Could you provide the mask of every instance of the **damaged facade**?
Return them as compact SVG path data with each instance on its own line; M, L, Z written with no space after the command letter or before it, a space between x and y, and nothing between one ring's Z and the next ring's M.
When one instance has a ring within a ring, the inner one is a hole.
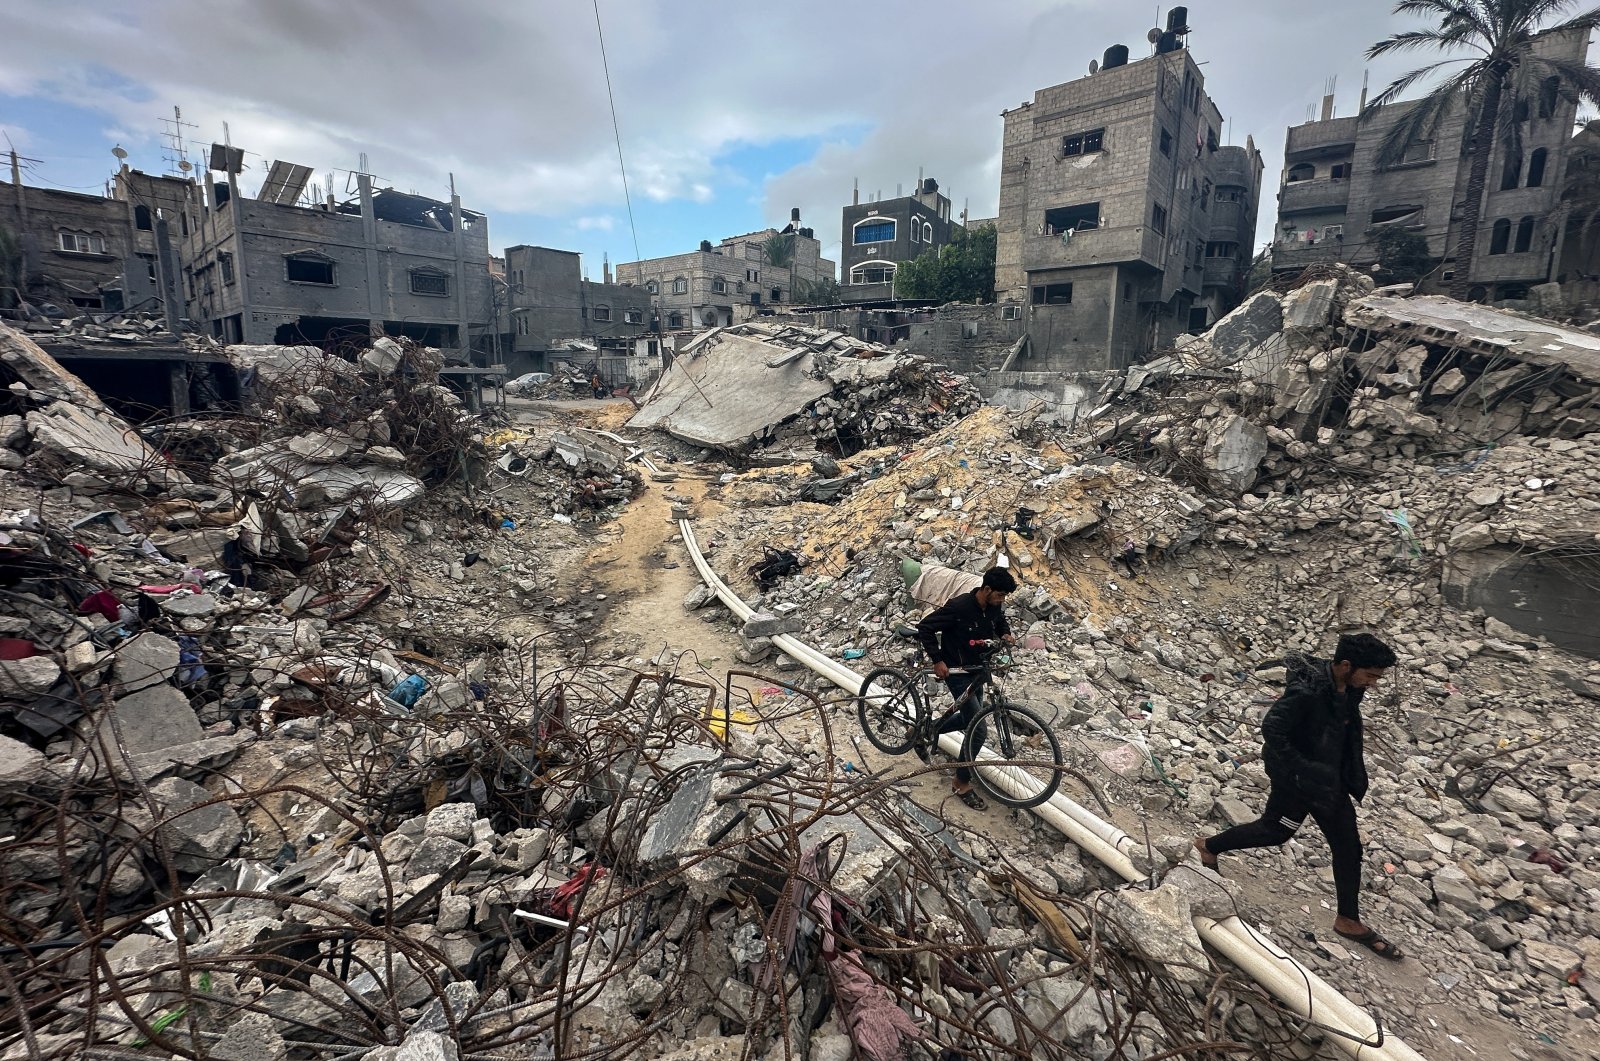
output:
M462 207L458 195L446 202L374 186L370 175L357 174L358 197L341 203L333 197L306 206L302 197L310 170L279 161L254 199L241 194L237 172L227 172L224 181L206 173L203 202L182 248L188 315L206 333L224 343L277 344L359 342L382 333L461 353L488 347L493 323L487 219Z
M1275 273L1292 273L1316 264L1344 262L1366 269L1381 262L1372 238L1385 228L1401 228L1424 237L1431 260L1441 266L1435 281L1442 287L1454 278L1458 204L1465 198L1472 163L1466 144L1469 115L1464 107L1451 107L1442 117L1432 138L1409 144L1400 164L1380 168L1376 162L1383 139L1418 105L1411 101L1386 105L1365 121L1359 114L1335 118L1332 94L1323 99L1320 119L1288 129L1271 263ZM1508 156L1505 146L1497 142L1491 159L1475 259L1469 268L1474 300L1526 300L1530 288L1556 278L1554 270L1563 257L1566 214L1557 208L1563 193L1577 105L1547 82L1520 128L1521 156ZM1542 36L1533 45L1536 54L1580 66L1587 60L1587 33Z
M651 355L650 344L657 343L656 357L659 362L659 346L651 300L644 288L611 282L609 266L601 283L582 278L579 253L518 244L505 250L506 309L501 340L508 377L551 370L555 361L573 358L567 340L584 340L612 359Z
M1223 117L1205 90L1206 77L1186 46L1186 9L1177 8L1154 56L1129 63L1126 46L1114 46L1091 76L1036 91L1033 101L1005 112L995 287L1002 317L1026 320L1031 370L1076 371L1124 368L1186 333L1202 331L1238 303L1248 263L1260 196L1262 159L1248 138L1244 147L1222 145Z

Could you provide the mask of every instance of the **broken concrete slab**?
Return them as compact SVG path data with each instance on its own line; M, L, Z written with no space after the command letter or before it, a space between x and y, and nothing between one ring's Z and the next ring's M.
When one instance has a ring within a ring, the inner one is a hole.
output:
M1268 437L1265 429L1242 416L1234 414L1226 417L1214 425L1207 437L1204 453L1206 467L1219 487L1235 494L1243 493L1255 484L1261 464L1268 452Z
M27 784L39 779L45 774L46 759L43 753L10 737L0 735L0 788L10 788Z
M150 791L159 808L158 814L163 821L161 829L169 845L175 866L182 872L204 872L230 855L243 838L243 822L227 803L213 803L196 810L188 809L213 800L213 795L201 786L179 777L168 777L151 786Z
M42 655L35 655L27 658L10 660L0 660L0 695L28 698L36 697L48 691L61 674L61 668L52 658Z
M142 475L146 479L170 486L189 482L188 478L175 470L127 424L108 412L96 413L58 400L42 410L29 411L26 418L27 426L37 448L57 459L66 467L90 470L112 476Z
M1502 357L1546 367L1563 367L1575 377L1590 383L1600 383L1600 335L1565 327L1551 322L1531 319L1481 304L1459 302L1442 296L1403 298L1371 296L1351 302L1345 312L1346 324L1404 340L1450 346L1491 358Z
M205 735L186 697L172 685L156 684L117 699L102 717L97 732L97 738L116 755L119 732L121 749L131 755L168 749L174 746L202 740Z
M169 682L175 673L179 663L179 647L175 641L153 631L144 631L117 647L112 668L112 680L123 693L131 693L153 685Z

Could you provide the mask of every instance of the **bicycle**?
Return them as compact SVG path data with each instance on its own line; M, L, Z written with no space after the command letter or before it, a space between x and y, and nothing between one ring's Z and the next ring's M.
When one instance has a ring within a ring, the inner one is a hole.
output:
M981 696L983 705L963 731L961 760L970 763L972 738L986 726L992 736L984 743L994 748L1000 759L1014 763L1006 767L990 766L972 770L975 779L989 796L1005 806L1022 809L1039 806L1056 793L1062 778L1064 762L1059 742L1048 724L1036 712L1007 698L995 672L1009 662L1000 643L973 639L969 646L980 650L980 663L963 671L976 677L963 697ZM910 675L895 667L873 669L862 682L857 697L857 717L864 733L877 750L897 756L919 745L934 746L939 739L921 675ZM1025 795L1019 796L986 775L986 770L1003 770ZM895 632L907 640L916 640L915 630L902 627ZM1036 754L1047 749L1048 759Z

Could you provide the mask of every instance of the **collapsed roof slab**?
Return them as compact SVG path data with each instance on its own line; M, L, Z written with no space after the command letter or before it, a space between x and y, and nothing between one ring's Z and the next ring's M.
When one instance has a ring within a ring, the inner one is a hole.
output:
M1407 341L1452 347L1488 357L1502 356L1547 367L1564 366L1572 377L1591 383L1600 383L1600 335L1568 328L1552 322L1531 319L1480 304L1466 303L1440 296L1401 298L1374 295L1352 302L1345 312L1346 323L1375 333Z
M696 356L679 356L648 392L638 412L627 423L633 429L659 428L686 442L709 447L734 447L801 413L809 404L833 392L833 382L813 378L815 353L808 350L793 358L796 348L725 330L698 348Z

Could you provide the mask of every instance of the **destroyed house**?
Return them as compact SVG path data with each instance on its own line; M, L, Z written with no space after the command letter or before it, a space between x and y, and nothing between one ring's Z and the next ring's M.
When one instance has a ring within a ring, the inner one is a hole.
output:
M569 340L583 340L619 356L632 352L636 342L654 329L650 297L643 287L611 283L609 265L605 268L602 283L582 278L579 252L523 245L506 249L502 347L508 372L512 376L534 371L548 371L555 359L574 361Z
M1323 97L1319 119L1288 129L1272 253L1272 271L1291 274L1312 265L1342 262L1366 269L1382 264L1376 240L1385 229L1401 229L1424 237L1432 263L1444 263L1434 278L1443 284L1453 280L1460 208L1466 198L1471 165L1465 107L1446 110L1429 136L1410 142L1398 162L1380 167L1378 161L1383 140L1418 106L1417 100L1391 104L1362 119L1367 99L1364 90L1356 114L1336 117L1334 94ZM1529 287L1551 280L1551 263L1561 261L1563 226L1557 215L1577 107L1547 81L1519 124L1521 154L1511 155L1497 142L1490 163L1478 241L1470 273L1474 299L1526 299ZM1587 33L1542 35L1533 46L1539 55L1579 66L1586 60Z
M1082 371L1123 367L1169 345L1184 332L1202 332L1239 302L1254 230L1263 161L1249 138L1243 147L1223 145L1223 116L1206 91L1206 76L1187 47L1187 10L1173 8L1164 32L1155 33L1154 55L1130 63L1127 46L1111 46L1085 77L1037 91L1032 101L1005 112L995 282L1003 319L1022 319L1027 324L1029 370Z
M304 194L310 169L278 161L254 198L240 194L238 172L226 172L224 180L207 173L203 211L184 244L184 282L190 317L212 336L229 344L338 344L386 333L461 353L487 345L493 332L487 224L484 214L464 209L454 194L448 202L374 186L369 174L356 174L358 196L342 203L331 196L316 202Z

